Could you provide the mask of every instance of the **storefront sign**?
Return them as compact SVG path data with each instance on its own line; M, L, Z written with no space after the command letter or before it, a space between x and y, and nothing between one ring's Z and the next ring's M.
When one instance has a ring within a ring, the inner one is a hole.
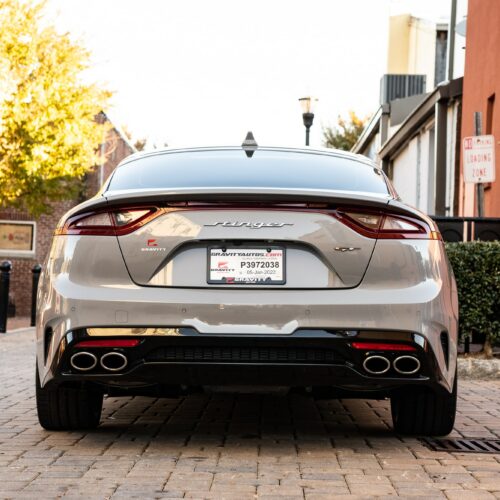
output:
M27 221L12 221L2 220L0 223L0 255L5 256L10 256L14 257L19 256L33 256L35 251L35 222Z

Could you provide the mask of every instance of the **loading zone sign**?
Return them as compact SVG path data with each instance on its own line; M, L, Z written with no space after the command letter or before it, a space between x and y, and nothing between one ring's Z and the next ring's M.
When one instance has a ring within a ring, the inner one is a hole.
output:
M495 143L494 136L490 135L477 136L467 137L463 139L464 177L465 182L470 183L486 183L495 181Z

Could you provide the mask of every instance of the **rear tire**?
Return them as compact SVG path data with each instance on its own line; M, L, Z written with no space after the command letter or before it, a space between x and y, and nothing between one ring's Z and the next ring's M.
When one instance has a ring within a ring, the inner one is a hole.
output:
M69 430L90 429L95 428L99 425L102 409L103 393L83 387L65 387L61 386L49 387L41 387L37 368L36 373L36 399L38 418L40 425L47 430Z
M403 434L433 436L444 436L450 433L453 429L455 420L457 400L457 377L455 373L455 379L452 394L447 394L437 393L426 388L404 389L406 391L391 398L391 410L394 429L397 433Z

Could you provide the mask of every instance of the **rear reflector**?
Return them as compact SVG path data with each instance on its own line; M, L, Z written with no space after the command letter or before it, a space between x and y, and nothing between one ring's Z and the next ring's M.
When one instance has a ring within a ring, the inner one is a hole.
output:
M122 347L135 347L140 343L140 339L102 339L100 340L89 340L81 341L76 344L76 347Z
M356 349L374 351L372 350L381 351L416 351L416 348L412 346L403 344L386 343L364 342L352 342L352 347Z

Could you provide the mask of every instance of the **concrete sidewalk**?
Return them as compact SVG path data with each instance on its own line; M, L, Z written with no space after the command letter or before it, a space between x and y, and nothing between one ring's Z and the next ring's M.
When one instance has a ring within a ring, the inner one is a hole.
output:
M463 499L500 498L500 455L431 452L416 439L398 437L391 431L388 401L341 400L316 401L304 395L197 395L176 399L130 398L106 398L102 425L94 432L46 432L37 425L34 396L34 343L33 328L0 336L0 498L141 498L212 498L245 499L281 497L303 499L413 497ZM500 381L459 381L459 412L454 436L500 438Z

